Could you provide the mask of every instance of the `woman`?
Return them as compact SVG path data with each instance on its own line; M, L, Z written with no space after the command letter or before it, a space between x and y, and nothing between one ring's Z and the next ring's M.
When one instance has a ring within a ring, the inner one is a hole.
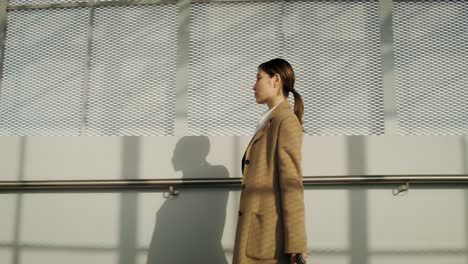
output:
M269 109L259 121L255 134L247 148L242 161L243 182L239 210L233 260L233 264L268 263L284 264L296 263L295 256L300 253L307 259L307 253L301 160L303 100L294 88L295 76L291 65L283 59L274 59L258 66L257 80L253 88L257 104L267 104ZM287 98L290 92L294 94L294 113L291 109Z

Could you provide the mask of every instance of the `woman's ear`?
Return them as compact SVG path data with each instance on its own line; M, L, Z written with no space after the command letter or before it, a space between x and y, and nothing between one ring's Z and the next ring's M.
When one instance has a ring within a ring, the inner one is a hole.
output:
M277 73L275 73L273 77L273 82L274 80L275 87L280 85L281 83L281 78L279 74Z

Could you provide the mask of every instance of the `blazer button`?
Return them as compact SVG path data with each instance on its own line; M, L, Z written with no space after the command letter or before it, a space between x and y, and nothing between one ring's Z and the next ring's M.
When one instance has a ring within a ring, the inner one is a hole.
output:
M248 165L250 164L250 160L245 160L245 164Z
M242 216L243 214L243 213L240 209L238 212L238 216Z

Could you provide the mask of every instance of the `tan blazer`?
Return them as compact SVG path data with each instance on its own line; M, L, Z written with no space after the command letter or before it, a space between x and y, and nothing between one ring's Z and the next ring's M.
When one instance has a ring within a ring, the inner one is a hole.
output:
M301 161L302 137L302 127L299 121L291 109L289 102L286 100L276 107L248 145L242 162L243 182L239 208L239 212L233 258L233 264L268 263L290 263L287 254L307 252Z

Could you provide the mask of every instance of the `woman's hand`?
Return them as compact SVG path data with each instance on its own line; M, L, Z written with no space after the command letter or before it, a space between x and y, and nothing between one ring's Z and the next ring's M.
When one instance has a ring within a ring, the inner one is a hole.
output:
M296 261L295 258L298 253L294 253L292 254L291 255L291 263L296 264L298 263ZM308 256L307 253L301 253L304 260L307 261Z

